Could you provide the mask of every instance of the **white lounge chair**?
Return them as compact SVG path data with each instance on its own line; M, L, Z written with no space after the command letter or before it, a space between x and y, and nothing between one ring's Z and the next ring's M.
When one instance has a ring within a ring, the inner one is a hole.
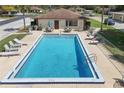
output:
M20 54L17 52L0 52L0 56L15 56Z
M29 26L27 34L30 35L32 35L33 34L31 28Z
M93 40L89 42L91 43L89 44L96 44L96 45L100 42L97 40Z
M28 43L20 41L19 39L15 38L14 40L16 44L28 45L26 44Z
M91 36L87 36L86 39L87 40L91 40L95 38L94 36L90 35Z
M15 44L11 41L9 41L10 47L13 48L17 47L21 47L21 44Z
M9 47L6 43L4 46L6 52L14 51L18 51L18 48L9 48Z

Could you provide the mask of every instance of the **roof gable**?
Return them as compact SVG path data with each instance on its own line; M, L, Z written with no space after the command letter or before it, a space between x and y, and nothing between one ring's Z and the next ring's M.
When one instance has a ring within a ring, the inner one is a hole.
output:
M61 9L51 11L46 14L43 14L36 17L34 18L43 19L77 19L81 17L81 15L66 9L61 8Z

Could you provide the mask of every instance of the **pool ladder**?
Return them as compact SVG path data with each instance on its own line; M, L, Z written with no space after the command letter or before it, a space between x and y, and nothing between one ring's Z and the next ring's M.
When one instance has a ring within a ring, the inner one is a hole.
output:
M93 53L88 56L90 57L88 58L93 59L94 62L97 63L97 57L95 53Z
M61 29L59 32L59 35L61 35Z

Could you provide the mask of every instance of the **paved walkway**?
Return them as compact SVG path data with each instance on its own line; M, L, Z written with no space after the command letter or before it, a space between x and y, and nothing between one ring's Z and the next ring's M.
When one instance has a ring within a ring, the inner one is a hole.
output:
M0 27L0 40L8 36L13 33L17 32L21 26L22 28L23 26L23 19L21 19L19 20L5 24L1 26ZM30 23L30 18L26 18L26 25L29 25Z
M22 87L20 88L27 87L37 87L35 88L42 87L48 87L46 88L55 87L74 88L79 88L83 87L84 89L84 87L95 88L112 87L115 83L116 79L121 79L121 76L119 72L112 63L108 59L104 54L98 47L98 45L93 45L89 44L90 40L85 40L85 39L87 36L86 32L78 32L74 31L74 32L72 31L71 33L67 33L61 32L61 33L68 34L70 34L74 33L78 34L81 39L82 43L83 41L85 45L89 51L89 53L95 53L97 56L97 60L96 64L103 77L105 81L105 83L103 84L94 84L96 83L92 84L25 84L27 85L23 84L8 84L10 85L5 84L1 84L0 87ZM6 57L1 57L0 60L0 79L2 80L4 76L8 73L9 70L13 68L14 64L16 64L21 57L23 57L23 55L25 52L26 51L30 48L32 44L30 45L21 47L19 50L19 51L21 54L20 56ZM36 33L34 30L33 35L29 35L23 38L22 41L27 42L33 43L40 34L44 34L40 31L36 31ZM56 30L56 31L48 33L54 34L57 33L59 34L60 32L59 31Z
M124 32L124 23L119 22L115 21L115 25L111 26L113 27L120 30L120 31ZM95 17L88 17L90 18L98 21L101 22L101 17L97 16ZM104 19L106 18L105 16Z

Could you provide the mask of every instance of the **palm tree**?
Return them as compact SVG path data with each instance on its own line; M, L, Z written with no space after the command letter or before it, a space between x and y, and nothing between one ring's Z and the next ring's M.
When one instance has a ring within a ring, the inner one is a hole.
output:
M49 5L49 11L52 11L52 7L53 6Z
M23 18L24 28L25 31L26 27L25 16L25 6L23 6L22 5L21 10L23 14Z
M23 14L23 18L24 30L26 29L26 25L25 18L25 13L26 9L24 5L19 6L21 5L17 6L16 5L17 10Z
M102 10L101 17L101 31L103 31L103 22L104 10L104 6L102 6Z

